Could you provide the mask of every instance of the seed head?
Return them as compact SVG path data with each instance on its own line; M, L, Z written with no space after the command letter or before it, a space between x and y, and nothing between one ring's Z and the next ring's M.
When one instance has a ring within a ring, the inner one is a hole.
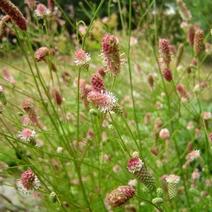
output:
M9 15L12 21L16 23L16 24L20 29L25 31L27 28L27 22L20 10L9 0L1 0L0 3L0 10L2 10L5 14Z

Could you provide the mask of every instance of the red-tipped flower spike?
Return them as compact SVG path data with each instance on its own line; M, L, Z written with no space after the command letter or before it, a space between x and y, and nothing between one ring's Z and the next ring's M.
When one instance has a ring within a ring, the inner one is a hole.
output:
M5 14L9 15L13 22L14 21L16 24L20 29L25 31L27 28L27 24L26 20L20 10L9 0L1 0L0 3L0 10L2 10Z
M197 28L197 26L193 25L189 27L187 37L189 43L192 48L194 43L195 32Z
M106 65L107 65L107 69L113 73L115 75L119 74L120 72L120 68L121 62L119 49L118 40L115 36L108 34L107 34L103 37L102 44L102 51Z
M162 64L163 62L168 68L171 61L170 45L169 41L166 39L160 39L159 42L159 46L160 56L162 60Z
M141 159L140 160L139 156L135 155L128 161L128 171L134 174L150 191L152 191L156 189L153 177L152 176L148 171L145 166L145 165Z
M22 173L21 176L20 180L18 180L17 184L19 191L20 191L26 194L38 189L40 186L40 182L36 175L35 175L31 169L28 169L28 170Z
M104 91L105 90L104 86L104 82L101 76L102 75L96 74L94 74L91 79L91 83L93 90L100 92Z
M203 44L204 37L204 33L203 31L199 29L200 30L196 30L194 38L194 42L193 45L194 51L196 54L197 56L202 50L204 45Z
M106 196L105 200L105 204L106 208L110 210L110 209L118 207L122 205L128 201L129 199L133 197L135 193L135 189L131 186L127 186L129 185L125 186L120 186L117 188L113 190L109 193Z
M103 112L109 112L113 110L116 104L116 99L111 92L106 91L102 92L92 91L88 93L87 97L88 101L93 103L96 106Z
M166 81L170 82L171 80L172 82L172 78L173 79L171 70L169 68L165 68L163 71L163 75Z

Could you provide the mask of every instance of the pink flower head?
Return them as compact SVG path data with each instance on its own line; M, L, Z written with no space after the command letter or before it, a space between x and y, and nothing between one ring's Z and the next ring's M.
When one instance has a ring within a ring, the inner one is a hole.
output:
M4 80L5 80L12 84L15 84L16 82L14 78L11 74L8 69L6 69L6 68L2 70Z
M41 17L48 16L50 14L50 10L43 4L39 3L36 8L35 13L36 16Z
M178 84L176 87L176 89L181 98L188 99L189 97L188 93L187 93L186 89L183 84Z
M191 152L187 154L186 159L186 160L190 162L200 157L200 151L198 150L195 150L191 151Z
M120 58L119 47L118 40L115 36L108 34L107 34L103 37L102 44L102 53L104 57L104 59L108 69L109 70L115 75L117 75L120 71L121 60Z
M28 170L22 173L21 176L20 180L18 180L17 185L19 190L24 193L26 194L38 189L40 186L40 182L36 175L35 175L31 169L28 169Z
M164 140L171 138L170 137L170 133L168 129L166 128L164 128L160 130L159 137Z
M180 177L176 175L166 175L165 177L165 181L168 183L178 184L180 180Z
M88 64L91 59L90 55L82 49L80 49L76 51L75 54L75 58L74 63L78 66L83 66Z
M36 134L36 132L35 131L28 128L24 128L20 133L19 131L18 138L19 138L23 141L27 142L35 138Z
M55 51L53 51L47 47L39 47L41 48L37 49L34 55L35 58L37 62L44 60L46 59L44 58L50 55L55 53L53 52Z
M122 205L128 201L129 199L133 197L135 193L135 189L132 187L128 185L126 186L120 186L112 191L106 195L105 202L105 206L109 209L121 206Z
M203 112L202 115L203 120L208 120L212 119L212 113L210 112Z
M132 173L139 172L142 168L144 165L143 161L137 156L136 157L132 157L128 162L128 171Z
M116 99L111 92L106 91L102 92L92 91L88 93L87 97L88 101L93 103L96 106L103 112L107 112L112 111L116 103Z
M22 115L21 121L24 126L27 126L31 124L31 121L28 115L24 115L23 117Z

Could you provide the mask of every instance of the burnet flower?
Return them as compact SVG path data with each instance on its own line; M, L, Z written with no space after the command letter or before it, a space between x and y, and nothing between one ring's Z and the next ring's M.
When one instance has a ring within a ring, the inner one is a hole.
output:
M120 73L121 59L120 57L119 44L117 37L116 37L113 35L107 34L103 37L102 42L102 54L104 59L105 65L106 63L107 70L111 71L112 74L116 75Z
M178 185L180 181L180 177L176 175L172 175L174 174L165 176L165 181L167 185L168 191L168 195L170 199L174 199L172 198L176 197L177 193L177 185Z
M148 171L143 161L139 157L137 152L135 152L132 157L128 162L128 170L129 172L134 174L150 191L152 191L156 189L154 180L152 176Z
M46 16L48 16L52 13L51 12L44 4L40 3L39 3L36 8L35 11L34 10L36 16L42 18Z
M110 209L118 207L125 203L134 196L135 192L135 188L131 186L127 185L125 186L120 186L112 191L106 195L105 200L105 206L108 210L112 210Z
M34 56L37 62L44 61L45 61L46 57L50 55L53 55L54 54L54 50L50 49L47 47L43 46L43 47L38 48L35 52Z
M90 55L82 49L79 49L75 52L74 57L75 55L74 60L75 65L80 66L85 66L89 64L89 62L91 59Z
M9 83L14 84L16 83L16 81L12 75L11 75L10 71L6 68L5 67L2 71L2 73L4 80L8 81Z
M39 180L37 176L35 175L31 169L29 169L25 171L21 174L21 177L18 181L17 179L17 184L16 184L19 191L24 194L30 194L34 191L39 189L41 185Z
M190 163L199 158L200 156L200 151L198 150L194 150L190 152L186 155L186 161L184 165L183 166L184 169L188 167Z
M12 21L15 22L15 23L20 29L25 31L27 28L27 22L25 18L19 9L9 0L1 0L0 3L0 10L2 10L5 14L9 15Z
M28 128L25 128L19 132L17 137L22 141L28 143L33 143L31 144L35 143L36 132L35 131Z
M160 60L162 64L163 65L164 65L168 68L170 64L171 60L171 57L170 44L169 40L165 39L160 39L159 42L159 48Z
M166 140L170 138L170 133L168 129L166 128L162 128L164 129L161 129L159 133L159 136L162 140Z
M96 91L100 92L105 90L104 83L104 82L100 74L96 73L98 74L94 74L91 79L91 81L92 89Z
M195 31L194 39L193 48L196 55L200 55L198 54L203 50L204 44L203 46L204 42L203 44L204 38L204 32L200 29L199 29Z
M98 107L100 111L105 113L108 112L112 111L116 105L117 100L116 98L111 92L107 91L102 91L100 92L98 91L93 90L88 93L87 98L88 101L93 103L96 107Z

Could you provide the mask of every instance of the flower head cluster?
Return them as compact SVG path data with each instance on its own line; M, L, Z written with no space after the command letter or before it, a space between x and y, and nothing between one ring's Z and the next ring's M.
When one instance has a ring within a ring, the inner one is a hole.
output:
M113 208L118 207L122 205L128 201L129 199L133 197L135 193L135 189L132 187L127 185L125 186L120 186L117 188L113 190L109 193L106 196L105 200L105 204L106 208L110 209Z
M28 128L24 128L23 130L18 133L18 139L19 137L22 141L26 142L29 142L35 138L36 134L36 132L35 131Z
M36 8L35 13L35 15L42 18L46 16L50 15L51 12L50 11L44 4L40 3L39 3Z
M102 42L102 53L104 57L104 60L107 66L107 69L113 73L115 75L116 75L120 72L120 68L121 62L119 48L118 40L115 36L108 34L107 34L103 37Z
M80 49L75 52L75 56L74 63L78 66L83 66L88 65L88 64L91 59L90 55L82 49Z
M2 10L5 14L9 15L12 21L15 22L18 27L22 30L26 30L27 28L27 22L20 10L9 0L1 0L0 3L0 10Z
M21 178L17 181L17 186L19 191L25 194L29 194L34 191L38 189L39 189L40 185L40 182L38 178L33 172L31 169L29 169L27 170L21 174Z
M105 91L98 92L98 91L93 90L89 92L87 96L88 101L93 103L96 106L103 112L107 112L112 111L114 107L116 104L116 98L111 92Z

